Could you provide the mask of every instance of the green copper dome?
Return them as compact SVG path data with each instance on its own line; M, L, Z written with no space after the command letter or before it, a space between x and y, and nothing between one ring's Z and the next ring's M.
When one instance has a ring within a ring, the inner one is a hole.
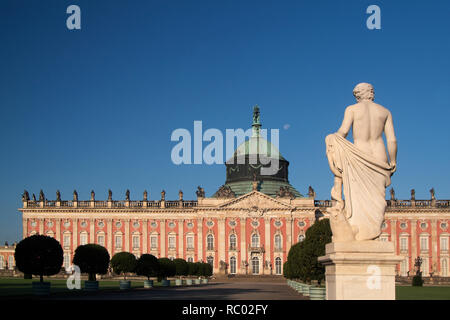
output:
M268 195L275 197L282 188L284 193L288 193L293 197L303 197L294 187L290 185L288 178L288 170L289 162L282 156L277 148L260 134L260 129L261 125L259 115L259 108L255 106L253 112L252 136L238 147L231 158L226 163L226 182L212 197L220 197L224 194L229 195L234 193L236 197L253 191L253 182L258 180L258 185L257 190ZM269 167L278 159L278 169L273 175L261 175L261 167Z

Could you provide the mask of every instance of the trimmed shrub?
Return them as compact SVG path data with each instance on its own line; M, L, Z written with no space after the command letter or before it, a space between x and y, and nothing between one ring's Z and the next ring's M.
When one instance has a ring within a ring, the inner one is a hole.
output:
M175 263L171 260L167 258L162 258L158 259L159 268L158 281L160 281L169 277L175 276L176 272L176 268Z
M106 248L100 245L96 244L88 244L84 245L78 246L75 252L73 260L73 264L77 265L82 273L89 273L89 281L96 281L96 274L106 274L108 270L110 258L109 254Z
M159 273L159 269L160 267L158 261L158 259L154 256L150 254L143 254L137 261L136 270L136 274L142 276L146 276L150 281L150 277L157 277Z
M126 280L126 273L130 273L135 272L135 270L137 263L136 257L132 254L128 252L121 252L114 255L111 260L111 269L112 267L114 273L118 275L123 274L124 276L124 280Z
M208 263L201 263L199 269L200 267L199 276L207 277L210 277L213 273L213 267Z
M176 276L184 276L188 274L188 265L186 261L184 259L178 258L179 259L174 259L173 261L175 265L176 272L175 273Z
M192 262L187 262L188 268L188 275L193 276L197 275L198 270L196 269L198 269L198 265L196 263Z
M18 270L25 274L36 275L40 275L40 282L43 282L43 275L48 276L56 274L60 272L63 261L63 250L59 242L54 238L42 235L34 235L24 239L17 244L14 256Z

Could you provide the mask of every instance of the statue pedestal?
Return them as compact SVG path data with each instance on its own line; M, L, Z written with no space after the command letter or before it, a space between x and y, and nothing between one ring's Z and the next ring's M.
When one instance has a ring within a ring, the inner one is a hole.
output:
M394 246L392 242L373 241L362 241L340 242L330 243L326 245L326 255L317 259L325 266L326 288L326 300L395 300L395 267L402 260L402 257L395 255Z

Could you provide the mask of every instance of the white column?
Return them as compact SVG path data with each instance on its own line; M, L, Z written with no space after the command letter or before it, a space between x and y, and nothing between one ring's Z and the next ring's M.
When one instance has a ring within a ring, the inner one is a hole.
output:
M204 219L201 218L197 219L197 223L198 239L197 257L198 261L204 260L203 259L203 220Z
M147 254L148 252L148 221L147 219L143 219L142 222L142 229L143 239L142 250L142 254Z
M130 219L125 219L125 250L126 252L130 252Z
M112 219L107 219L107 239L107 249L111 257L113 256L112 245L112 236L113 238L112 231Z
M245 267L246 266L242 265L242 261L247 261L246 244L246 218L240 218L240 228L241 226L240 235L241 240L240 243L241 243L240 247L241 254L241 258L239 262L241 272L245 274Z
M288 217L287 219L286 217L286 253L288 253L292 245L293 225L293 219L292 217Z
M180 220L178 220L179 240L178 249L178 258L180 258L184 259L183 251L184 245L184 220L182 219Z
M75 251L78 246L78 219L76 218L72 220L73 228L73 235L72 233L73 241L73 251L74 249Z
M430 265L432 269L431 270L436 274L437 274L439 262L438 257L438 252L437 248L438 244L437 245L439 238L438 240L437 231L437 225L438 221L434 219L432 220L431 221L431 239L432 257L430 257ZM436 268L434 267L436 264Z
M56 234L55 238L57 241L61 242L61 219L57 218L59 219L56 219Z
M22 237L23 239L27 237L28 233L28 220L27 218L23 218L22 220L23 226L23 233Z
M43 235L44 233L44 219L40 218L42 219L39 219L39 234Z
M270 218L266 217L265 219L264 217L265 225L265 249L264 262L264 267L265 265L265 261L267 260L271 262L269 263L272 263L271 250L271 242L272 240L270 236L271 235L270 230ZM270 266L267 270L267 274L270 274ZM266 271L264 268L264 273L266 273Z
M226 262L225 257L226 242L225 237L225 218L219 218L218 221L218 240L219 265L220 267L220 261L222 261Z
M89 236L89 243L95 243L95 221L94 219L90 219L89 222L90 227Z
M166 236L166 229L165 227L166 221L165 219L161 219L160 222L160 228L161 232L160 237L161 242L160 255L161 257L165 257L167 256L166 251L166 240L165 242Z

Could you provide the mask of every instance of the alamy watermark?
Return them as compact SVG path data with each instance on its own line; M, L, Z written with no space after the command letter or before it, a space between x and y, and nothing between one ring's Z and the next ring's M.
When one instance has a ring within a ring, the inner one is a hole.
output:
M267 129L251 128L245 131L241 128L235 129L226 129L224 134L218 129L214 128L210 128L203 132L203 125L202 121L194 121L193 136L190 131L184 128L179 128L173 131L171 135L171 141L178 142L172 149L171 154L172 163L177 165L184 164L224 164L224 151L226 164L243 164L247 161L245 155L248 155L249 164L262 164L260 172L261 175L275 175L279 170L279 129L270 129L270 143L267 141L268 133ZM235 148L244 144L246 140L248 137L248 141L241 153L234 155ZM210 142L204 148L203 147L203 142ZM224 146L224 135L225 137L225 149Z
M75 265L72 265L67 268L66 267L66 272L71 274L68 278L66 282L67 288L70 290L77 289L81 289L81 272L79 266Z

